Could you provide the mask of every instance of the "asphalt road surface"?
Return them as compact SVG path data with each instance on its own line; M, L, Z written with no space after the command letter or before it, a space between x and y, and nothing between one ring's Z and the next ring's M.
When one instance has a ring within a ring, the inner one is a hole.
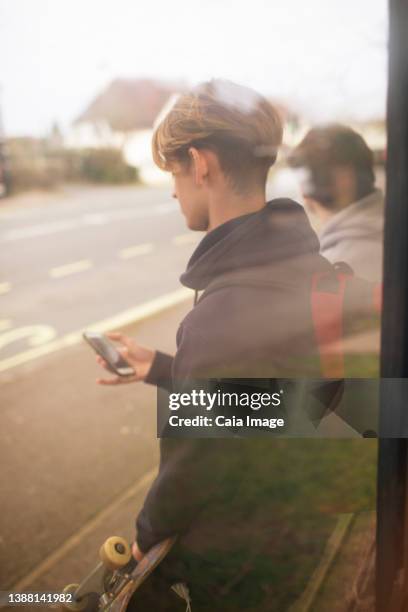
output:
M74 191L47 201L47 205L0 211L1 274L0 279L0 361L32 346L37 346L69 332L75 331L178 288L178 278L201 234L188 231L176 201L171 199L170 187L160 189L131 187L115 188L98 188Z

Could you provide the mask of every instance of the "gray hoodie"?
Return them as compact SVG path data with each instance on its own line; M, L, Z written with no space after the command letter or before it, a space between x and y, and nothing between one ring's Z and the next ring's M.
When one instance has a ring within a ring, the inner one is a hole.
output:
M384 220L384 199L381 190L378 189L336 214L324 225L319 236L321 246L320 253L333 263L342 261L350 265L356 275L367 280L381 281L382 277L383 234Z

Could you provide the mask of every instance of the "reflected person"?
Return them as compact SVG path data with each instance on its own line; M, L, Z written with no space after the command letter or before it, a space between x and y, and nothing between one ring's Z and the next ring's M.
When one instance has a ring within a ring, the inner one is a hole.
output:
M384 200L382 192L375 184L373 153L360 135L349 127L339 124L329 124L311 129L290 155L288 161L291 167L299 170L299 177L306 210L317 219L320 230L321 253L332 263L345 262L351 267L356 276L373 281L380 281L382 277L383 232L384 222Z

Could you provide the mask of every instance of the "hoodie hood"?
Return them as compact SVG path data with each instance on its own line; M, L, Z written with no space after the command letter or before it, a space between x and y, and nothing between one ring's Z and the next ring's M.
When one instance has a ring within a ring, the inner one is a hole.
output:
M180 277L181 283L187 287L200 291L216 278L232 271L245 270L267 266L290 260L307 260L306 255L313 255L315 269L319 250L319 241L310 224L302 206L289 199L278 199L268 202L260 211L239 217L225 223L208 233L199 244L190 259L186 270Z

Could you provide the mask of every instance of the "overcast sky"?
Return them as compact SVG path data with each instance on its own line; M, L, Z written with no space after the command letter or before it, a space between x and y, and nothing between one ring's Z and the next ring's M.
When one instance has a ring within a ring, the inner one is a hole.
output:
M56 120L65 128L114 77L148 77L183 80L190 83L213 77L225 77L248 85L301 109L314 121L383 116L385 105L387 25L387 0L0 0L0 98L6 132L10 135L23 134L44 134Z

